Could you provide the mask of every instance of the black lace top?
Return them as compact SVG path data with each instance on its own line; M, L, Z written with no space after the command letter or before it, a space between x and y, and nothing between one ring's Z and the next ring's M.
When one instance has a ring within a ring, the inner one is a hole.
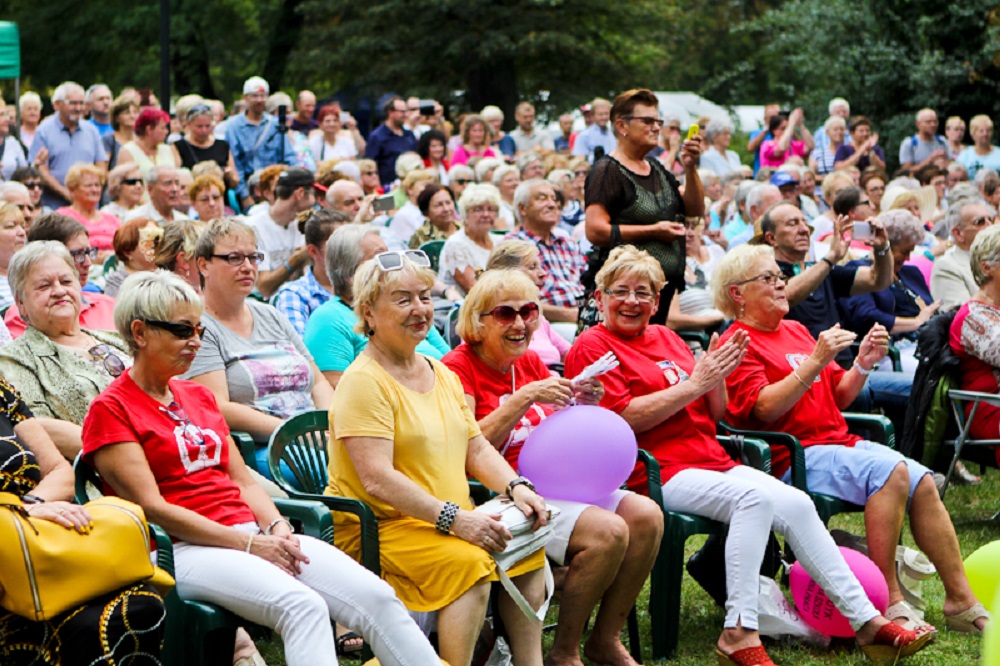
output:
M19 496L29 493L41 481L41 472L34 455L18 438L13 429L16 425L33 416L31 412L18 393L6 380L0 377L0 491L13 493Z

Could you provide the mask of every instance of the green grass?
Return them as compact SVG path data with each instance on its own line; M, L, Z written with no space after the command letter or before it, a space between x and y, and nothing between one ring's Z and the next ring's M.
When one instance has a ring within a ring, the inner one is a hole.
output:
M639 599L640 629L646 666L669 663L673 666L703 666L715 663L713 651L723 620L723 612L694 581L685 574L683 587L680 640L677 657L673 660L652 660L648 608L648 583ZM1000 538L1000 522L989 522L990 517L1000 508L1000 471L992 469L986 471L982 485L974 487L951 486L946 498L946 505L952 516L964 556L968 556L979 547ZM924 582L923 595L928 601L927 620L940 629L936 643L904 663L914 666L974 666L980 662L981 639L977 636L955 634L944 629L944 620L941 610L944 594L939 577ZM826 652L796 645L769 646L769 652L775 662L784 666L814 666L834 664L841 666L859 666L869 663L859 651ZM830 526L863 535L864 529L861 514L845 514L834 518ZM282 666L284 661L280 638L275 638L259 647L269 666ZM690 539L687 546L689 555L700 547L705 539L697 537ZM559 607L554 603L548 619L550 623L556 620ZM904 531L904 542L913 547L913 541L907 527ZM545 641L546 648L553 638L547 633ZM346 664L355 664L359 661L341 660Z

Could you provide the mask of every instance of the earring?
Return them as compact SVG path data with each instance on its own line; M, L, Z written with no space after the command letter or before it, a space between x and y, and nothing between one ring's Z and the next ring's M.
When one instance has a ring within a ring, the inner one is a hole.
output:
M745 314L745 304L741 304L740 307L739 314L739 318L742 318Z

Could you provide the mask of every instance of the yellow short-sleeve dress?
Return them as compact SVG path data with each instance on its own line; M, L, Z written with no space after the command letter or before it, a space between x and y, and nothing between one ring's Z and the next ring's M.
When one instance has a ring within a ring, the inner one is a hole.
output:
M379 522L379 543L382 574L409 610L425 612L437 610L453 602L479 581L497 580L495 563L489 552L457 537L440 533L432 524L402 514L394 507L367 494L342 441L346 437L369 437L393 440L393 466L434 497L457 504L464 509L473 509L465 468L469 440L481 433L467 402L459 379L451 370L434 359L426 358L436 375L433 390L421 394L400 384L373 359L363 353L344 371L330 406L329 483L325 493L360 499L370 506ZM355 515L335 511L334 516L336 545L354 558L360 557L360 529ZM545 559L541 550L507 571L513 577L542 567Z

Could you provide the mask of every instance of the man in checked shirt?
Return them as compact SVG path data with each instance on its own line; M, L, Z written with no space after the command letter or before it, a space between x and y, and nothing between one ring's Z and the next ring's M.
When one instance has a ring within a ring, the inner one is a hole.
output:
M575 333L578 314L578 300L583 296L584 290L581 279L586 267L586 258L579 246L566 231L558 228L561 211L552 185L540 178L520 183L514 194L513 205L520 227L504 238L530 241L538 247L541 266L547 275L541 288L543 314L550 322L555 330L572 342Z

